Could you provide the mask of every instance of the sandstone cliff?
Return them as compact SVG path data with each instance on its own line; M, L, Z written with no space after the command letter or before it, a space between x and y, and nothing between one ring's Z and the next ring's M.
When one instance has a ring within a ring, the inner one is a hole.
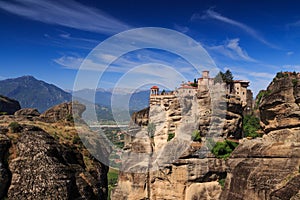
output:
M198 159L207 154L207 150L201 148L207 137L216 137L222 140L229 137L238 138L242 138L242 105L239 99L234 96L226 97L221 91L217 90L210 91L208 87L194 95L186 94L180 94L177 96L168 96L165 98L152 99L150 108L141 111L133 115L133 120L138 126L132 126L125 145L128 155L124 156L124 160L119 177L118 185L113 192L112 199L218 199L221 193L222 189L218 181L225 178L227 174L225 160L215 159L210 153L206 158ZM195 131L200 131L202 138L202 143L195 141L191 141L191 134ZM153 135L149 137L150 132L149 127L155 127ZM174 135L173 139L170 135Z
M143 121L157 125L153 138L149 137L149 128L135 126L127 140L127 148L130 152L124 161L119 177L118 185L113 192L112 199L180 199L184 200L197 199L212 199L259 200L300 199L300 134L299 101L299 76L285 75L274 80L267 89L259 105L261 120L261 125L265 135L261 138L251 140L241 139L239 145L228 159L218 159L209 153L203 157L202 145L211 130L220 130L216 135L220 138L241 138L242 119L241 106L238 99L233 96L226 100L227 110L223 122L220 118L223 114L219 112L224 104L213 110L211 108L213 94L206 91L200 91L194 99L189 97L183 101L159 101L159 106L150 107L148 120L146 120L145 112L134 114L134 121ZM202 136L202 143L193 142L181 144L178 138L185 131L190 133L195 128L199 130ZM167 159L174 151L183 153L173 159ZM174 130L175 136L167 142L168 134ZM196 116L196 119L193 125L190 120ZM213 121L219 122L211 127ZM186 116L182 116L182 112L187 112ZM138 158L139 154L144 159ZM223 126L222 130L217 126ZM177 148L182 147L182 151ZM160 152L158 156L156 152Z
M107 177L108 167L97 161L85 148L81 142L75 129L70 115L76 108L79 117L84 110L84 106L80 104L75 104L75 109L71 103L64 103L46 111L41 116L35 109L24 109L17 112L13 115L0 116L0 199L5 197L8 199L107 199ZM83 123L81 129L87 134L91 135L95 134ZM18 126L18 128L12 128L11 123L14 122L14 127Z
M228 162L228 176L225 187L221 195L222 199L270 199L274 200L291 199L300 199L300 119L299 114L300 108L299 93L300 95L299 84L300 80L298 75L290 73L279 73L270 84L262 97L259 105L261 120L261 125L266 135L263 138L250 141L246 140L240 144L234 152Z

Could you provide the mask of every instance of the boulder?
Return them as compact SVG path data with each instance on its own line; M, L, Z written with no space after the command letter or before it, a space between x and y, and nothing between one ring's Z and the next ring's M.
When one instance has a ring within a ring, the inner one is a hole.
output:
M54 123L60 121L73 121L75 117L76 118L80 119L83 112L84 112L86 108L85 105L81 104L77 102L69 102L67 103L63 103L55 106L47 110L43 113L40 115L40 119L46 122L50 123Z
M40 114L38 110L34 108L25 108L21 109L15 112L14 115L18 117L20 116L27 117L36 117L40 116Z

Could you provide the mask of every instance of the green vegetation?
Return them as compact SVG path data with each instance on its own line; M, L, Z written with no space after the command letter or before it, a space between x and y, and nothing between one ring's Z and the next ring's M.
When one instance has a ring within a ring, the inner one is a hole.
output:
M259 104L261 101L263 97L270 95L271 91L269 90L262 90L258 93L257 98L257 99L255 107L257 109L259 105Z
M79 136L77 135L75 135L72 140L72 143L75 144L81 144L81 140Z
M217 182L221 185L222 189L223 189L225 185L225 178L221 179Z
M17 122L11 122L9 125L9 127L12 133L16 133L21 131L22 130L22 126Z
M298 83L298 79L292 79L292 83L294 87L296 87Z
M66 120L70 122L74 122L74 120L72 114L68 114L66 117Z
M124 134L123 134L121 129L118 127L107 127L103 128L103 126L101 129L104 133L107 138L117 147L121 149L124 147ZM96 130L98 131L98 127Z
M221 158L225 159L228 158L233 151L238 145L239 144L228 140L226 140L222 142L217 142L216 144L211 151L217 158Z
M288 77L288 74L284 73L282 71L277 73L275 78L277 78L280 79L278 78Z
M224 82L227 83L231 83L233 82L233 78L234 78L231 71L229 70L228 70L224 73L220 71L216 76L215 79L215 83L220 83Z
M246 115L243 119L243 128L244 136L246 137L250 137L255 138L259 136L260 136L257 132L260 128L260 126L259 121L260 121L257 117L250 115Z
M198 86L197 79L195 78L193 83L190 84L191 86L196 87Z
M156 127L154 123L149 123L147 128L148 134L150 138L153 138L156 130Z
M201 142L201 138L200 131L199 130L195 130L194 132L193 130L191 137L192 141L199 142Z
M169 141L173 139L175 137L175 133L168 133L168 136L167 141Z
M0 112L0 115L7 115L9 113L5 112Z
M107 175L108 183L108 200L110 200L110 195L112 190L116 185L118 181L118 171L110 168L110 169Z

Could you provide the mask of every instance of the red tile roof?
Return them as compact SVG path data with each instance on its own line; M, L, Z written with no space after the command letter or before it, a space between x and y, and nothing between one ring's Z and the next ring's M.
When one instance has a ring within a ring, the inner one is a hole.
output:
M159 89L159 87L157 86L152 86L151 89Z

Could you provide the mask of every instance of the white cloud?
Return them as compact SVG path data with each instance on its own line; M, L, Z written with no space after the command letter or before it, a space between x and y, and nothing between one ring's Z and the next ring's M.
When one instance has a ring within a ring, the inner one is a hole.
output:
M275 48L279 48L274 45L270 43L264 38L254 29L245 24L235 20L229 18L224 16L219 13L216 12L211 9L207 9L203 15L196 14L198 13L192 15L191 20L196 20L201 19L199 20L212 19L217 20L221 22L226 23L239 28L254 38L270 47Z
M185 33L189 32L190 29L186 26L182 26L175 23L174 25L174 29L175 29L183 33Z
M120 32L126 30L130 28L130 26L124 23L101 11L84 5L72 0L64 1L38 0L40 1L24 0L15 0L11 1L0 1L0 8L6 11L32 20L39 21L45 23L59 25L77 29L100 33L108 34L112 34Z
M294 52L292 51L290 51L285 54L289 56L294 54Z
M239 40L240 40L239 38L235 38L235 39L226 40L223 45L220 45L208 47L211 50L218 53L235 60L239 60L251 62L257 62L257 61L249 56L245 50L240 47Z
M63 56L61 57L53 60L53 61L62 66L70 69L78 69L82 63L84 59L84 58L77 57L71 56Z

